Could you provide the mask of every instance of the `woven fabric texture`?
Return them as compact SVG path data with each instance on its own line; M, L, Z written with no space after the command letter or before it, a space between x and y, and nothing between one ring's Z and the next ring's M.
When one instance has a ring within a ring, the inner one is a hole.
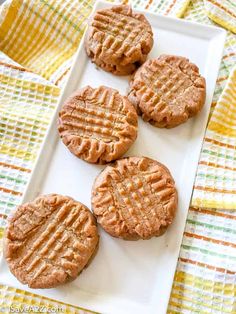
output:
M233 0L148 0L122 1L132 4L134 8L147 10L161 14L174 16L206 24L221 26L227 29L227 37L221 65L212 104L211 114L203 145L196 177L191 205L188 216L168 309L168 313L236 313L236 194L235 190L236 170L236 69L232 69L236 60L236 37L235 33L236 19L236 6ZM95 0L8 0L0 8L0 137L0 239L2 238L7 218L20 202L36 158L57 103L61 88L65 83L72 61L73 56L78 46ZM64 313L91 313L90 311L62 303L12 287L10 282L8 286L0 285L0 307L13 305L21 309L25 306L62 306Z

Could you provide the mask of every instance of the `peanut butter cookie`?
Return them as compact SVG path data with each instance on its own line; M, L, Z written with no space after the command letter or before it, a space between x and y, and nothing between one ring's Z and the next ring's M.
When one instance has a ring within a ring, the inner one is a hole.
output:
M126 96L121 96L117 90L103 86L94 89L88 86L74 93L64 104L59 114L58 130L63 142L74 155L91 163L98 163L103 164L121 157L129 148L135 140L137 136L138 116L133 106Z
M53 194L50 195L40 196L33 201L19 206L11 218L7 227L4 242L4 254L10 269L17 279L24 284L28 284L29 288L52 288L71 280L75 279L88 263L96 250L99 239L95 220L92 214L87 207L69 197Z
M143 14L138 14L133 12L131 7L127 5L118 5L107 9L98 10L94 15L90 23L85 45L87 53L93 62L105 70L118 75L126 75L130 74L136 70L138 66L144 62L153 45L153 35L151 27L149 23Z
M94 183L92 193L92 207L98 222L110 235L128 240L146 239L163 234L167 228L172 223L177 207L177 193L173 179L169 171L165 166L158 162L149 158L143 157L129 157L118 160L109 165L99 174Z
M128 98L138 110L141 114L143 119L160 128L172 128L186 121L197 114L201 109L205 103L206 89L205 79L199 73L199 68L187 59L183 57L167 55L162 55L156 59L148 60L138 69L130 83L130 90Z

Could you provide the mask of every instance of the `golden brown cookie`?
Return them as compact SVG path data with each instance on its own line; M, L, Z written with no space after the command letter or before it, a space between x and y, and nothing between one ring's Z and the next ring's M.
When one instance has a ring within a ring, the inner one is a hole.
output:
M158 162L149 158L143 157L129 157L118 160L109 165L99 174L94 183L92 191L92 208L99 224L103 227L106 232L115 237L119 237L128 240L146 239L163 234L174 218L177 206L177 193L174 181L169 171L165 166Z
M138 66L144 62L153 45L153 35L151 27L149 23L146 19L143 14L138 14L133 12L131 7L127 5L119 5L106 9L98 10L94 15L90 23L86 40L85 45L87 53L93 62L105 70L118 75L123 75L132 74Z
M58 130L64 144L68 147L70 151L78 157L92 163L98 163L102 164L116 159L122 156L129 148L135 140L137 136L138 117L132 105L126 96L121 96L117 90L103 86L93 89L89 85L73 94L64 104L59 114Z
M25 284L32 288L52 288L71 280L75 279L88 263L96 250L99 239L95 220L92 214L87 207L69 197L54 194L41 196L33 201L19 206L11 218L6 231L4 243L4 254L11 271L19 281Z
M143 119L158 127L172 128L188 120L188 118L195 116L201 109L205 103L206 91L205 79L199 74L199 70L197 66L189 62L189 60L183 57L167 55L162 55L156 59L148 60L138 69L130 83L129 99L142 115Z

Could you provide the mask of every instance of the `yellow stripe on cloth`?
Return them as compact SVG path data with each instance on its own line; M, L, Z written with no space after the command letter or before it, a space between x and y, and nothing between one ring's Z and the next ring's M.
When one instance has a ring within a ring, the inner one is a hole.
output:
M98 314L98 312L91 311L80 307L74 306L45 297L19 289L9 286L0 285L0 308L5 307L6 310L5 313L10 313L6 311L8 310L10 305L15 309L15 313L26 313L26 307L31 305L32 310L27 312L30 313L36 313L36 311L34 312L33 307L37 307L42 309L41 313L48 313L79 314Z
M208 208L217 208L219 205L219 200L217 200L210 198L212 199L204 199L204 205ZM225 201L222 202L221 200L222 206L221 204L221 209L234 210L235 210L236 206L236 201L232 201L232 202L223 200ZM203 202L203 199L199 197L200 198L196 197L194 200L194 206L202 206Z
M227 85L216 106L213 114L208 126L208 129L216 132L223 135L233 137L236 139L236 66L232 72L228 81Z
M235 208L235 192L234 185L232 183L235 177L236 159L236 152L231 142L232 141L236 142L236 66L232 71L225 88L215 107L214 111L209 122L206 134L206 139L203 144L200 160L205 163L200 162L197 173L192 200L192 206L213 207L232 210ZM225 178L223 186L217 187L215 181L217 177L222 178L223 173L225 173ZM224 169L215 166L206 168L206 165L210 163L215 164L219 163L220 160L225 163ZM223 144L219 145L219 143L227 143ZM200 175L202 173L205 175Z
M236 2L232 0L204 0L205 9L208 16L211 19L216 23L224 27L234 33L236 33Z
M203 277L193 275L183 271L176 271L175 278L172 290L171 300L169 304L168 314L174 313L174 311L186 309L193 313L197 312L197 308L201 308L201 311L197 313L209 313L208 311L214 311L214 313L232 313L232 309L233 305L231 296L234 296L236 293L236 289L234 285L230 283L224 283L217 281L207 279ZM221 293L221 297L216 296L219 291ZM216 293L215 295L212 293Z
M72 57L77 49L86 24L85 22L92 9L91 5L94 1L79 2L75 1L39 0L34 1L12 0L6 10L6 14L3 22L0 26L0 49L15 61L50 80L51 75L67 60Z
M230 24L230 22L226 20L224 20L218 16L216 15L215 15L209 11L208 10L207 14L209 17L210 18L216 23L233 32L234 33L236 33L236 25Z

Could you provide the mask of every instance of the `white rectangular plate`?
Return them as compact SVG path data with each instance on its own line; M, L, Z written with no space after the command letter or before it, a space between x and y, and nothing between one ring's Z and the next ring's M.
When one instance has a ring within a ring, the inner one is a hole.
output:
M158 314L162 314L166 312L182 238L189 205L198 161L207 121L225 39L225 31L219 28L206 26L181 20L157 15L145 12L145 14L152 26L154 34L154 46L148 58L156 57L162 53L179 55L187 57L200 68L200 73L206 78L207 86L207 94L206 103L200 114L186 123L174 129L158 129L139 119L139 127L138 138L126 155L130 156L134 155L151 157L165 164L170 170L175 180L179 194L179 202L178 211L173 224L163 236L146 241L125 241L113 238L100 229L100 246L97 254L89 267L74 281L56 289L44 290L34 290L33 292L68 303L104 313L119 314ZM103 167L89 164L73 156L59 139L56 129L57 111L52 122L25 194L23 201L31 200L40 193L58 193L71 196L90 207L91 186L96 176ZM87 85L94 87L101 85L105 85L118 89L120 93L126 95L128 88L128 78L115 76L97 68L87 57L84 48L83 39L67 82L58 105L58 109L68 95L78 88ZM3 259L0 271L0 282L28 290L30 289L22 285L12 276ZM96 5L96 10L112 5L99 0Z

